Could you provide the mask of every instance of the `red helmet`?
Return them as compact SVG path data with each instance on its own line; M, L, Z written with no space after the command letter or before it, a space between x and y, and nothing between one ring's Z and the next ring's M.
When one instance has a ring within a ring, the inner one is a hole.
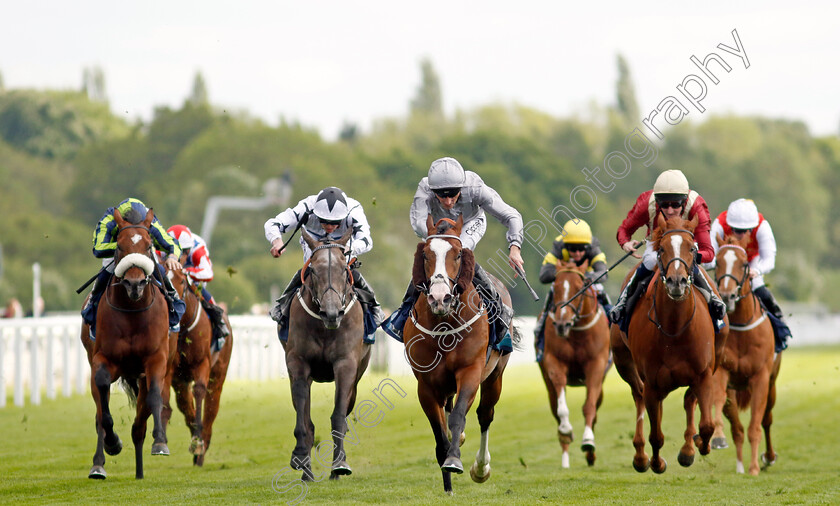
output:
M178 243L182 250L191 249L194 244L192 233L188 227L184 225L172 225L167 231Z

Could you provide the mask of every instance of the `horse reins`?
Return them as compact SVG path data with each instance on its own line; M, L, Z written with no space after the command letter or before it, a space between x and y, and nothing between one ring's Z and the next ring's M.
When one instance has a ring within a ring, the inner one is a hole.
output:
M664 330L659 322L656 306L656 293L660 279L665 283L667 270L673 262L679 262L686 266L688 276L689 294L691 293L691 285L693 285L693 269L696 265L695 246L691 248L692 257L692 261L691 265L679 256L672 258L667 264L663 265L661 257L662 250L661 245L662 238L671 233L684 233L688 234L693 242L694 238L694 233L686 229L671 229L663 232L659 239L660 245L657 252L657 264L660 270L660 277L654 282L653 291L653 296L651 308L648 312L648 320L656 326L659 331L668 337L676 337L680 335L686 330L693 320L696 313L696 299L692 298L693 306L691 316L683 327L677 332L672 334Z
M716 284L720 290L720 281L730 277L735 282L737 295L735 299L736 304L751 294L751 290L747 290L747 294L742 294L744 288L748 279L750 268L749 262L745 262L744 267L744 273L740 280L733 275L728 273L716 278ZM763 310L761 315L758 319L751 323L739 324L734 324L730 321L729 326L731 330L742 331L750 330L756 327L764 321L767 317L767 312ZM721 245L720 250L727 248L741 250L746 256L746 250L741 246L734 244ZM750 319L756 314L757 298L753 295L753 310Z
M301 282L309 291L313 302L320 307L321 305L320 299L311 288L307 287L305 283L306 273L311 271L312 276L318 276L309 267L312 259L317 251L327 249L328 251L328 265L331 265L331 250L335 248L345 248L342 244L329 242L331 243L322 244L314 248L310 257L305 263L300 273ZM345 303L346 299L346 294L342 294L332 286L331 270L327 268L327 286L320 298L330 291L334 291L341 299L343 306L342 310L346 313L350 309L357 299L355 291L350 301ZM298 290L297 297L303 308L308 314L317 319L322 320L321 316L313 311L305 302L302 296L302 290ZM347 271L349 283L351 287L351 292L354 281L353 275L348 264L344 263Z
M581 311L586 297L590 296L585 294L588 288L595 289L590 285L583 290L579 292L567 301L559 303L552 303L549 308L548 318L556 321L554 314L557 310L566 307L573 300L583 294L576 306L570 306L575 315L572 321L573 324L578 321L594 315L596 315L591 322L579 327L572 327L571 330L585 330L594 326L597 321L597 313L600 311L600 305L596 303L596 309L589 313L581 316ZM577 274L585 281L586 279L585 275L579 271L574 269L562 269L555 272L558 273L565 272L569 272ZM595 298L595 296L590 297Z

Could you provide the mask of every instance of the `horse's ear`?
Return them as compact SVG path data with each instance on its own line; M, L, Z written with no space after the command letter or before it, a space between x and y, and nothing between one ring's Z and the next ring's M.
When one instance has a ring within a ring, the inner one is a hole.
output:
M454 235L460 235L463 225L463 215L459 215L456 224L454 231Z
M412 285L418 287L422 287L421 289L425 290L428 286L428 279L425 270L425 261L423 253L426 243L424 242L418 243L414 258L414 261L412 269Z
M305 228L301 228L301 235L307 245L309 246L310 250L314 250L317 245L318 245L318 241L313 237L308 232Z
M435 233L435 225L431 214L428 214L427 217L426 228L427 226L427 236L436 234Z
M718 232L716 238L718 245L721 245L725 243L725 238L722 232Z
M147 214L143 224L146 228L150 228L154 219L155 215L154 214L153 208L149 208L147 212Z
M581 272L585 273L587 270L589 266L589 259L587 258L585 258L583 262L578 268Z
M657 215L656 224L656 228L657 228L664 231L666 227L667 223L663 213L659 212Z
M464 247L461 251L461 263L457 286L459 293L464 293L472 282L474 277L475 267L475 260L473 251Z
M118 208L114 209L113 217L118 227L118 228L122 228L126 226L126 222L123 218Z
M687 228L693 233L699 223L699 214L695 214L695 215L688 223Z
M353 233L353 229L352 227L348 227L344 234L339 238L337 242L346 248L347 245Z

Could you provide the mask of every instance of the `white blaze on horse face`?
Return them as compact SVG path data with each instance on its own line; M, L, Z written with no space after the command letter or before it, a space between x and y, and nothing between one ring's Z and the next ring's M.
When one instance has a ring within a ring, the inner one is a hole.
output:
M731 275L734 269L734 263L737 259L736 253L729 248L723 255L723 259L725 263L726 271L726 275ZM727 286L731 279L727 277L724 280L724 286Z
M568 301L569 297L569 289L570 289L568 280L564 280L563 285L563 301ZM559 317L562 318L567 310L568 306L565 306L561 309Z
M681 236L674 234L671 238L671 244L674 251L674 258L680 258L680 252L683 240Z
M429 246L431 250L435 255L435 267L434 272L430 280L429 294L436 300L442 300L450 291L448 280L449 278L446 269L446 256L448 251L452 249L452 245L449 242L442 239L432 239Z
M133 244L137 244L141 239L142 241L142 236L138 234L134 234L133 236L132 234L131 240Z

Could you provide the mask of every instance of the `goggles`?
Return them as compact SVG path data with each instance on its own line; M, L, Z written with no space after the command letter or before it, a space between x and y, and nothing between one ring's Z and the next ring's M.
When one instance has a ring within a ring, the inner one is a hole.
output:
M432 190L435 195L441 198L452 198L457 196L460 192L462 188L443 188L441 189L436 189Z

